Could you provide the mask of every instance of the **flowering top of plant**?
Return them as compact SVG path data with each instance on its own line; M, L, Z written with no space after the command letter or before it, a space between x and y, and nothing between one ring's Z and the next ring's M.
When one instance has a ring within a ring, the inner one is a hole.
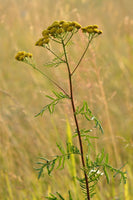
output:
M98 30L98 26L96 25L90 25L86 27L81 27L81 26L78 22L72 21L66 21L63 20L59 21L55 21L51 24L53 25L48 26L48 28L42 31L42 35L43 37L38 40L35 44L37 46L43 46L47 45L50 41L50 39L53 40L57 39L59 42L61 39L65 39L65 37L67 37L69 33L73 34L77 32L78 32L79 29L81 29L83 33L96 34L100 34L103 32L100 30Z
M82 26L78 23L73 21L73 22L61 20L62 21L55 21L51 24L53 25L48 26L48 28L42 31L42 35L43 37L38 40L35 44L37 46L41 46L45 45L49 43L50 39L57 38L55 39L60 39L64 37L66 34L67 33L72 32L74 33L78 31L81 27Z
M89 25L85 27L82 27L78 22L72 21L66 21L62 20L60 21L54 21L52 24L42 31L42 36L35 44L36 46L40 46L45 47L48 49L49 48L49 44L50 40L54 40L52 41L62 44L62 42L63 40L65 45L66 45L72 37L73 35L79 31L80 28L83 33L86 33L87 36L90 41L95 37L101 34L103 32L100 30L98 30L98 26L96 25ZM27 61L29 60L27 59L32 57L32 54L31 53L27 53L23 51L19 51L15 57L18 61Z
M30 53L28 53L24 51L20 51L16 54L15 59L19 61L23 61L27 59L28 58L32 58L32 54Z

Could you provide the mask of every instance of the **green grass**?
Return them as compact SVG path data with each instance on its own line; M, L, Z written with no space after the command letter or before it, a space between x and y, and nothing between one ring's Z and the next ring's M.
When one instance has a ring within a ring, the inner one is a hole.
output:
M53 6L53 1L44 0L24 1L23 2L15 0L10 1L6 0L4 1L0 0L1 19L0 20L0 42L1 46L0 61L0 186L0 199L5 200L13 200L17 199L22 200L37 200L45 197L50 192L58 191L67 196L66 190L70 185L75 191L73 180L70 180L70 173L76 173L65 170L53 174L54 178L49 179L48 175L38 181L36 172L33 168L37 159L41 155L55 155L56 150L55 141L65 141L67 134L74 131L73 122L70 116L70 110L67 104L63 104L61 109L57 107L57 112L52 116L48 113L42 117L34 118L34 115L39 112L42 107L48 103L46 96L54 87L50 82L24 64L15 61L14 56L18 50L25 50L32 53L43 70L43 64L51 59L51 55L41 48L33 46L39 37L42 30L50 23L57 19L73 20L77 21L83 25L90 24L98 24L103 31L103 35L93 43L79 69L77 70L74 82L75 86L75 94L77 94L77 101L82 102L82 95L88 103L92 111L102 122L105 134L97 141L95 141L96 152L104 147L109 154L111 164L118 167L127 162L128 163L126 167L128 179L127 185L120 185L116 182L111 181L111 185L107 185L105 179L97 189L97 196L94 197L95 200L117 199L122 200L131 200L133 195L132 186L133 178L133 174L132 170L133 166L133 158L132 154L133 150L133 135L132 131L133 117L133 95L132 91L133 87L133 22L132 9L133 5L132 1L128 0L118 1L84 1L64 1L59 1ZM55 69L44 69L51 77L54 71L54 77L58 82L62 82L64 88L68 88L64 71L61 67ZM76 46L78 43L78 49L73 49L70 56L72 65L80 53L85 43L85 38L81 37L74 40ZM64 118L64 110L71 126L71 130L68 123L66 129L66 118Z

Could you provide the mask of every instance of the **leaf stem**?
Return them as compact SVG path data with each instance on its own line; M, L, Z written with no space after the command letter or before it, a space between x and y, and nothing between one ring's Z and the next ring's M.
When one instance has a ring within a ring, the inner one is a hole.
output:
M75 104L74 101L73 92L72 77L71 78L72 74L70 70L70 66L69 65L67 56L66 51L65 45L63 40L62 39L62 43L65 56L66 63L68 71L69 79L70 95L71 103L72 107L73 115L77 130L79 142L81 155L82 164L84 171L85 180L86 184L87 198L89 200L90 200L89 188L88 179L85 169L86 168L85 163L84 157L83 146L81 137L80 132L79 126L76 114Z
M89 40L87 45L83 53L76 66L73 71L72 70L71 77L73 75L80 64L82 60L84 57L84 56L86 53L91 42L93 38L93 35L92 35Z
M72 37L74 33L73 32L65 44L65 46L66 46Z
M64 60L54 53L49 47L45 46L46 49L48 50L55 56L64 63L65 63L65 60Z
M57 87L66 95L70 98L66 91L57 83L48 76L35 66L35 64L27 62L26 63L28 64L33 67L33 68L44 76Z

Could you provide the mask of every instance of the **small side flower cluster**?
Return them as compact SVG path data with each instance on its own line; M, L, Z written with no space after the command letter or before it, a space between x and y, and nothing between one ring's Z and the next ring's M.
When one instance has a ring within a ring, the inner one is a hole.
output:
M85 33L94 34L98 34L98 35L102 34L102 31L100 30L98 30L98 26L96 25L91 25L81 28L82 32Z
M20 51L16 54L15 59L19 61L23 61L28 58L32 58L32 54L30 53L28 53L24 51Z
M42 31L42 35L43 37L38 40L35 44L37 46L41 46L45 45L49 43L50 39L55 38L60 38L60 36L61 36L68 32L72 32L76 30L76 31L81 28L81 25L78 23L73 21L73 22L68 21L68 22L63 20L61 21L56 21L51 24L53 25L51 25L46 29Z

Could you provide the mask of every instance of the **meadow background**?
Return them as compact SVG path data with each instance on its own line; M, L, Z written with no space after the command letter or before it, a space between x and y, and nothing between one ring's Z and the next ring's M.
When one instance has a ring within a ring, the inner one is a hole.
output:
M44 71L55 80L62 85L67 91L67 78L65 68L62 67L46 69L43 64L53 58L46 50L40 47L35 47L35 43L41 36L41 31L56 20L65 20L76 21L85 26L91 24L99 24L99 29L103 30L103 34L94 40L81 65L74 76L74 85L77 105L81 105L84 99L86 100L94 114L101 120L104 131L104 135L99 135L100 139L94 142L96 150L94 154L101 150L104 146L105 151L109 153L109 159L111 164L116 167L120 167L127 162L126 168L128 179L126 185L120 184L118 180L111 179L111 184L108 186L104 177L97 189L97 195L92 199L99 200L131 200L133 196L132 184L133 180L133 82L133 1L129 0L114 0L110 1L104 0L24 0L0 0L0 45L1 49L0 54L0 200L34 200L45 199L49 192L60 192L67 198L67 192L70 188L73 194L75 190L75 186L70 176L72 172L70 163L67 164L65 169L61 171L56 171L50 179L47 174L38 181L37 174L33 167L39 156L55 155L56 151L55 141L64 143L67 134L75 130L70 107L67 101L56 107L56 112L51 116L47 111L43 117L34 117L49 100L44 96L47 94L52 94L52 90L56 88L46 79L26 65L18 62L13 58L18 50L24 50L32 53L40 69ZM80 33L74 40L75 44L72 48L70 56L71 64L75 64L82 52L86 42L86 38ZM79 189L78 189L80 200L82 198Z

